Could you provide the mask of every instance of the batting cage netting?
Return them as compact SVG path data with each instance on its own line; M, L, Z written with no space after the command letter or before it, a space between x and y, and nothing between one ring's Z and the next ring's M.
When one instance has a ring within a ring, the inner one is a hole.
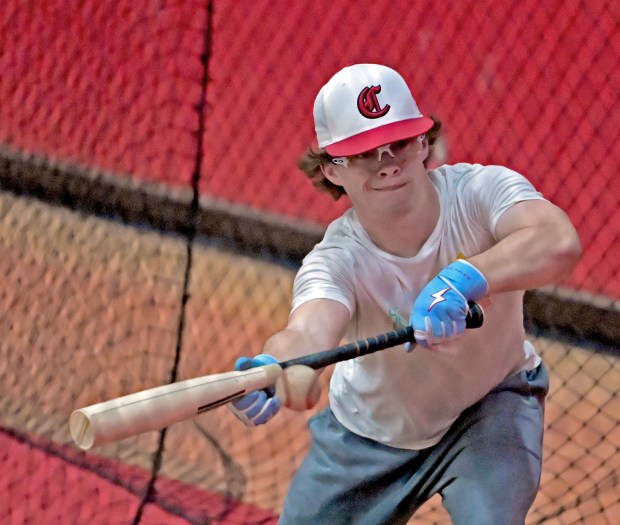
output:
M262 0L31 1L4 0L0 15L0 520L1 524L275 524L289 482L308 446L307 414L283 410L268 426L247 430L223 407L164 429L83 451L70 440L68 419L74 409L141 390L201 375L229 371L238 356L259 354L263 341L287 322L294 271L328 224L349 205L317 192L295 167L297 158L313 140L312 106L316 92L340 67L359 62L383 63L401 71L425 112L443 120L447 161L506 165L526 175L548 198L567 212L580 233L585 255L569 278L552 287L526 292L526 330L551 372L551 391L547 401L544 469L539 493L528 517L527 524L613 524L620 515L620 240L619 181L620 3L604 0L414 2L405 0L316 0L312 1ZM422 508L411 523L446 524L450 520L435 497Z

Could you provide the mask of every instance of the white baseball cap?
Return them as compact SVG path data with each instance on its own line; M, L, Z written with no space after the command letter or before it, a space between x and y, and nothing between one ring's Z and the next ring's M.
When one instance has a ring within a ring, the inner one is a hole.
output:
M344 68L333 76L320 90L314 103L314 119L318 145L334 157L354 155L397 141L420 135L428 131L434 124L431 119L421 114L408 86L400 74L386 66L374 64L358 64Z

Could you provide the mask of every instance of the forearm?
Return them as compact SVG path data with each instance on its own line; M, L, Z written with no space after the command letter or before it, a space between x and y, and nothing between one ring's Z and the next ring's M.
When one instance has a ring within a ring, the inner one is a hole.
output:
M291 359L307 355L331 348L338 345L343 337L350 317L349 312L345 306L335 301L329 300L313 300L302 305L291 314L287 327L271 336L265 343L263 347L263 353L271 355L280 361Z
M509 234L490 249L467 260L476 267L485 275L489 285L489 294L517 290L527 290L547 285L565 276L575 265L581 254L579 239L571 225L550 223L521 228Z
M303 356L322 350L320 342L311 334L291 328L287 328L272 335L265 343L263 347L263 353L271 355L280 361L283 361Z
M350 315L348 309L338 302L324 299L316 299L304 303L291 313L286 328L274 334L266 341L260 354L252 358L240 357L235 364L235 370L244 370L274 362L269 356L281 362L329 348L339 341L345 331ZM266 423L278 412L281 403L290 408L310 408L318 398L318 393L312 394L308 389L306 395L300 396L299 392L291 397L290 392L283 396L275 395L275 389L263 389L252 392L229 404L234 414L249 427ZM314 380L316 376L310 369L313 383L302 383L300 388L320 388ZM283 372L282 377L288 377L287 381L293 381L290 371L295 369L291 367Z

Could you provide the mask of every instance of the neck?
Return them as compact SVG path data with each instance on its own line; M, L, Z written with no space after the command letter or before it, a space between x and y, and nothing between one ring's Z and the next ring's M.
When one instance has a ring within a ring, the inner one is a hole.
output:
M440 216L440 208L439 197L432 183L429 179L427 184L417 188L410 205L401 210L391 211L379 211L373 214L363 214L357 213L359 221L375 245L387 253L402 257L412 257L416 255L435 229Z

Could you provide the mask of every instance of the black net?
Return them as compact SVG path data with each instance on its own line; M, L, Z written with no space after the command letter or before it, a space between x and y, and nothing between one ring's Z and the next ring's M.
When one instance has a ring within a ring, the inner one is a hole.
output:
M237 356L258 353L264 340L287 322L293 273L329 222L349 205L317 193L294 166L298 156L313 139L311 112L315 92L337 69L355 62L380 62L397 68L410 83L423 112L438 115L445 125L446 161L505 164L525 174L545 195L568 213L581 234L585 255L573 273L558 285L528 292L525 305L528 334L550 369L551 391L547 401L544 469L539 493L527 524L613 524L620 512L620 363L620 268L617 255L620 187L618 182L620 10L615 2L407 2L403 0L289 2L284 0L103 2L5 1L0 12L0 242L1 250L0 337L0 523L275 524L288 484L308 445L307 413L283 412L266 427L248 430L223 408L169 427L84 452L72 445L67 420L75 408L178 380L230 370ZM422 507L411 523L449 524L438 498Z

